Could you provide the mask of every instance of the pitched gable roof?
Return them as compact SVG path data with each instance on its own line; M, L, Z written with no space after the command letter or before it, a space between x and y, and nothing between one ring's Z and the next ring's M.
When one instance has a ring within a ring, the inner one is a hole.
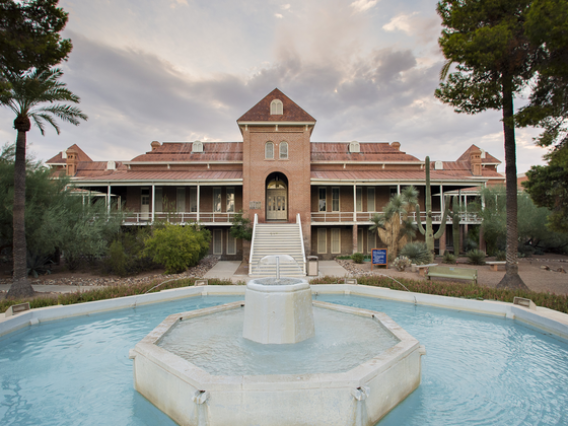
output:
M73 149L78 153L77 157L79 162L92 162L93 160L76 144L71 145L68 149ZM55 163L66 163L66 159L64 158L63 157L63 151L46 161L46 164Z
M481 150L480 148L473 144L455 161L463 161L469 163L470 161L470 155L472 151L477 150ZM485 158L481 159L482 164L486 163L497 164L501 164L501 161L491 155L487 152L485 152Z
M276 88L266 96L242 116L237 120L238 124L240 122L315 122L316 120L277 88ZM270 115L270 108L271 102L276 99L279 99L283 104L283 114L279 115Z

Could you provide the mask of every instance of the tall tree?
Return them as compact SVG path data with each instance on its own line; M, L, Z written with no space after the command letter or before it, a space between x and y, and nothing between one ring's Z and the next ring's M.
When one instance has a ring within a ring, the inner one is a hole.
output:
M446 58L450 61L458 64L456 71L449 74L446 82L442 81L435 94L437 98L455 107L455 112L474 114L490 109L502 110L505 152L507 200L506 202L507 224L506 274L497 287L527 288L518 273L517 251L518 245L517 214L517 185L515 131L513 100L515 93L519 93L528 83L535 71L534 64L542 50L541 46L531 42L525 32L525 22L533 0L494 0L490 1L468 0L440 0L437 9L444 27L439 43Z
M0 103L10 108L16 115L14 126L17 132L15 165L14 170L13 251L14 266L13 275L13 283L6 297L25 297L33 294L33 289L27 278L25 224L25 191L26 169L25 165L26 149L26 136L31 127L31 120L37 125L43 136L45 123L50 124L59 134L60 130L55 118L78 126L80 119L86 120L87 116L76 107L59 102L79 103L79 98L66 88L65 84L58 80L63 76L61 71L57 69L40 70L36 69L28 75L21 76L7 74L7 80L10 85L10 90L0 95Z

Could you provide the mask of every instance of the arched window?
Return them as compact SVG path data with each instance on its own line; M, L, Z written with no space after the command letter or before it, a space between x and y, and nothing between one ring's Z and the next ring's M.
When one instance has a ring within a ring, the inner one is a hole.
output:
M270 114L273 115L282 115L283 113L283 105L282 101L276 99L271 102L270 110Z
M288 159L288 143L283 141L279 145L279 158L282 159Z
M200 141L194 141L192 147L192 152L203 152L203 143Z
M269 142L271 141L265 143L265 158L268 159L274 159L274 146L273 142Z
M359 153L360 151L360 144L356 141L352 141L351 143L350 141L349 152L352 153Z

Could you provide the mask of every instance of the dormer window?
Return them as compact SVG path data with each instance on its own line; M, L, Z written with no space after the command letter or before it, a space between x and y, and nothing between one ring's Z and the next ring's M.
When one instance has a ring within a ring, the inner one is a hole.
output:
M282 101L276 99L272 101L270 107L270 114L273 115L282 115L283 113L283 105Z
M192 147L192 152L196 153L200 152L199 153L203 152L203 143L200 141L194 141Z
M274 143L269 141L270 142L266 142L265 147L265 159L274 159Z
M288 143L283 141L279 145L279 158L282 159L288 159Z
M360 151L360 144L356 141L351 141L349 147L349 152L352 153L359 153Z

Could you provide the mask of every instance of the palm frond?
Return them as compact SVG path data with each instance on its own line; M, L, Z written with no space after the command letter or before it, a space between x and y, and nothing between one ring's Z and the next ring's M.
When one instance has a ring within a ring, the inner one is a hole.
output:
M39 117L35 114L31 114L27 116L32 119L32 120L36 125L39 129L43 137L44 134L45 136L45 131L41 118Z
M449 71L453 62L451 59L448 59L444 64L441 70L440 69L439 79L440 81L444 81L449 73Z
M60 134L60 128L51 115L38 112L34 112L29 116L34 119L34 122L38 122L45 121L47 122L56 130L57 134Z

